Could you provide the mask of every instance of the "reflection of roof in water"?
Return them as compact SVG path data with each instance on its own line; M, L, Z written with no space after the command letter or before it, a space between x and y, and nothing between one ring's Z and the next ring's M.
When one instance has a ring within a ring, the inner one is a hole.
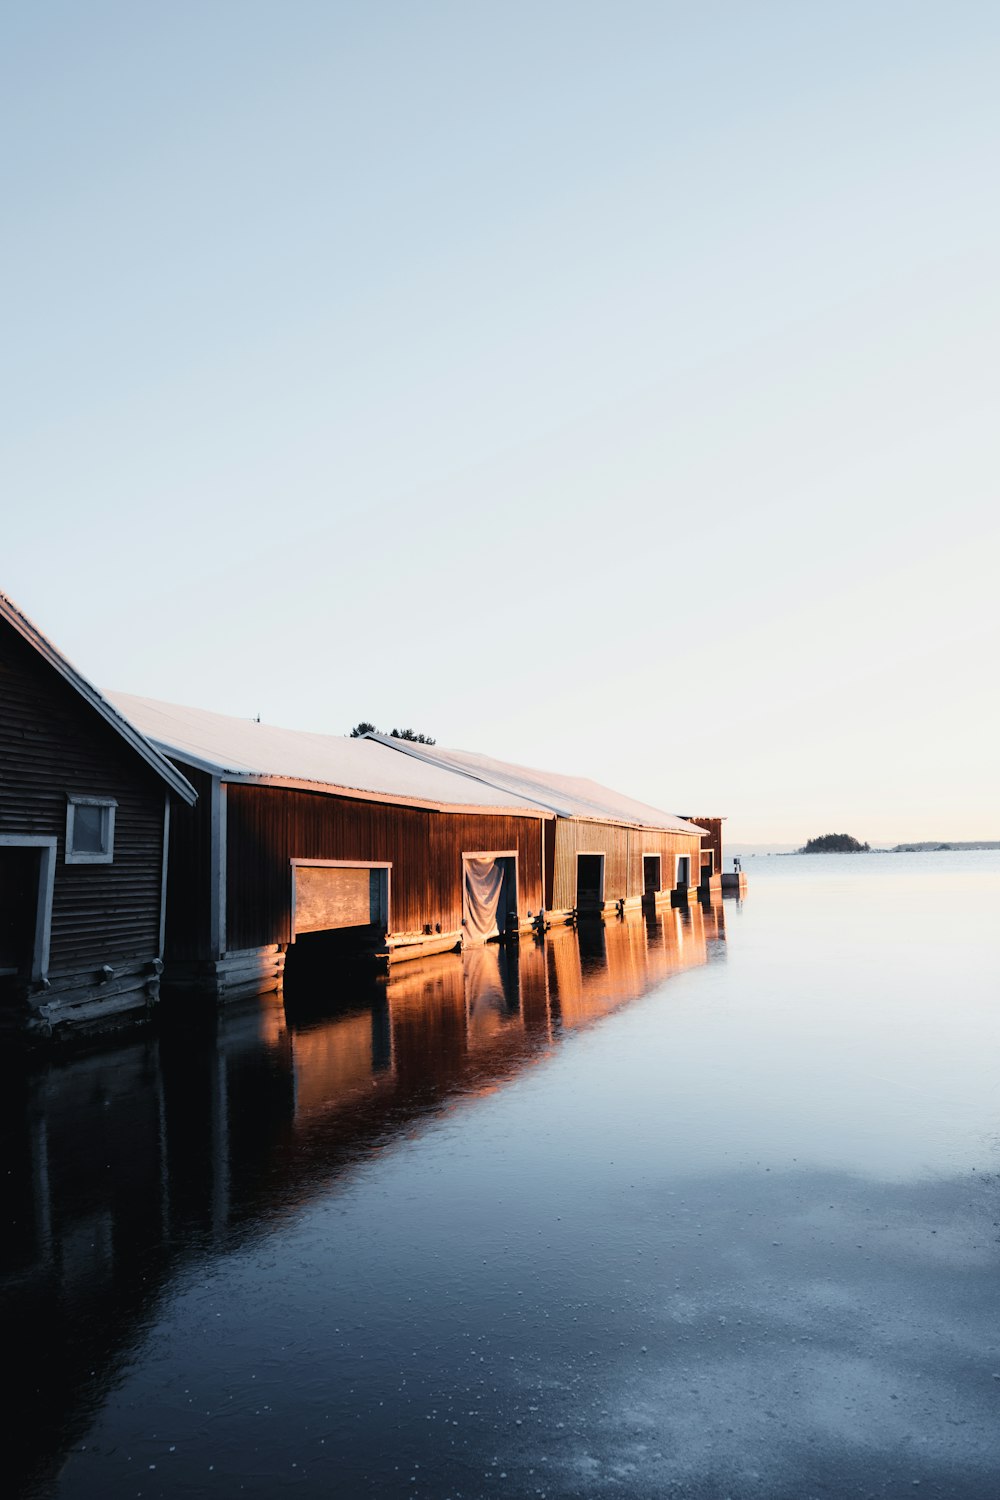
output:
M477 753L404 741L383 735L370 735L370 739L394 748L419 761L458 772L481 784L500 789L522 801L527 800L561 817L646 827L702 835L704 830L680 817L645 804L587 778L540 770L502 761Z

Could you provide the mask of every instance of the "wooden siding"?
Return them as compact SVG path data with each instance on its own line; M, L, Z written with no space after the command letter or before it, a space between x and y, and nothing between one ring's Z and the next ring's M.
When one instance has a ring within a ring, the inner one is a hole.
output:
M669 891L674 885L675 856L688 855L691 859L691 869L694 875L699 869L700 843L699 836L559 818L556 823L552 910L567 912L577 905L577 855L581 852L603 853L605 857L604 902L641 897L643 893L642 858L645 853L661 855L663 888Z
M291 941L291 859L331 859L390 863L390 930L395 933L420 933L427 927L447 932L460 930L462 915L462 853L494 850L518 850L518 910L522 917L541 908L541 819L514 815L443 813L285 788L229 783L227 793L227 949L232 951Z
M210 950L210 921L212 776L177 759L177 765L198 793L198 802L192 807L180 804L177 798L172 805L170 827L167 896L166 957L171 960L195 960L213 957Z
M165 784L8 623L0 620L0 834L56 837L57 843L49 968L51 975L80 973L129 960L152 959L158 955ZM68 794L117 799L113 862L109 864L65 864L65 837Z
M714 853L714 873L720 873L723 868L722 829L722 818L701 815L687 818L706 830L702 838L702 848L706 850L711 849Z

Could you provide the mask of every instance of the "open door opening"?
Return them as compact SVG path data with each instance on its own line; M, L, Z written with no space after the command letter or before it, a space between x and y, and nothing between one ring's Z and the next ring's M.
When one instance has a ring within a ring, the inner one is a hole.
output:
M661 857L657 855L643 855L643 896L650 897L657 894L662 890L661 869Z
M389 919L389 865L309 860L292 860L291 942L286 959L286 979L322 971L337 961L353 956L368 956L383 946Z
M35 943L38 907L40 852L36 849L16 847L0 847L0 979L24 981L30 979Z
M26 838L24 843L0 841L0 1003L7 1005L23 1001L30 982L44 977L48 962L48 933L51 910L55 847L55 840Z
M601 907L604 901L604 873L605 855L597 853L585 853L577 855L577 910L584 911Z

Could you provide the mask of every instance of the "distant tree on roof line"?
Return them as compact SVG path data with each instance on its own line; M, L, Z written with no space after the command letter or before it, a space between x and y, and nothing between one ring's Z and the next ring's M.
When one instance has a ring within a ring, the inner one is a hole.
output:
M870 844L862 843L850 835L844 834L828 834L810 839L797 853L856 852L870 852Z
M411 742L429 745L434 745L437 740L422 733L418 733L411 728L401 729L394 728L390 731L378 731L373 723L366 721L360 721L350 732L350 737L357 738L372 733L388 733L391 737Z

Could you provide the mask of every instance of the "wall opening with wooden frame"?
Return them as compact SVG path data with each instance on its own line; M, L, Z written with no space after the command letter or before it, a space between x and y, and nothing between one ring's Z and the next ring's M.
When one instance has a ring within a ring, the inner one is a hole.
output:
M384 935L389 929L389 885L391 865L387 862L369 863L337 860L291 859L292 890L291 895L292 941L302 934L351 928L372 928Z
M654 896L662 891L662 861L659 853L644 853L642 857L643 871L643 886L642 893L644 897Z
M0 980L8 982L37 982L45 978L48 969L57 842L56 837L9 834L0 836Z
M576 908L594 907L603 905L605 897L605 854L601 851L578 851L576 865Z
M512 924L516 928L518 924L518 863L517 850L462 852L463 892L463 941L471 943L483 942L508 931Z

